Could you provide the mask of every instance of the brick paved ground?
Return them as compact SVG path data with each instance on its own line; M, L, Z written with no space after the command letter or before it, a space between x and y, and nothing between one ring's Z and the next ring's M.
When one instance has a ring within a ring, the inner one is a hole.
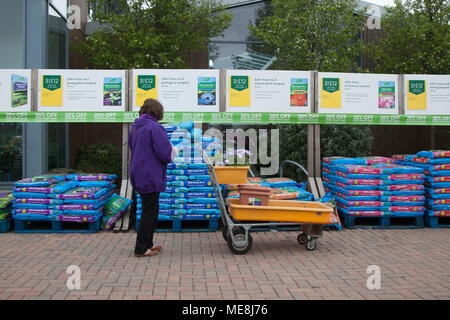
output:
M136 233L61 234L0 234L0 299L450 299L450 229L421 229L417 230L350 230L325 232L316 251L310 252L296 242L297 232L263 232L253 233L254 243L252 250L247 255L232 255L220 233L176 233L156 234L157 242L165 247L161 255L148 258L134 258L133 251ZM66 286L68 275L65 268L74 264L81 268L81 290L68 290ZM381 290L367 290L366 285L368 275L366 271L369 265L378 265L381 269Z

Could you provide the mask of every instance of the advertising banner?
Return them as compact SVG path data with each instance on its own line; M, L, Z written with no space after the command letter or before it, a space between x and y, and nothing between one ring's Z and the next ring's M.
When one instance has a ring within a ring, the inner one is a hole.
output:
M23 112L31 110L31 70L27 69L0 69L0 112Z
M38 111L52 111L56 112L67 111L99 111L103 112L114 111L125 111L126 99L126 79L124 70L38 70Z

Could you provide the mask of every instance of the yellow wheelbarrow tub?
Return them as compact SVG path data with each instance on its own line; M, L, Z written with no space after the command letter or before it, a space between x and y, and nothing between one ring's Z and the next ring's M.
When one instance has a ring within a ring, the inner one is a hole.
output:
M328 224L330 216L333 212L333 209L319 202L305 201L272 200L269 200L268 206L259 206L239 205L239 199L228 199L229 209L230 213L235 220L248 221L292 222L318 224Z

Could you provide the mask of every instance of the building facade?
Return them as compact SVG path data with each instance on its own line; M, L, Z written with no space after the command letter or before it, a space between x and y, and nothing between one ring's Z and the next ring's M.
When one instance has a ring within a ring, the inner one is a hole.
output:
M37 69L41 68L58 69L68 68L69 58L69 33L66 26L68 0L0 0L0 69ZM53 167L66 167L68 156L68 126L64 124L0 123L0 185L10 185L13 181L23 177L38 175L46 172Z

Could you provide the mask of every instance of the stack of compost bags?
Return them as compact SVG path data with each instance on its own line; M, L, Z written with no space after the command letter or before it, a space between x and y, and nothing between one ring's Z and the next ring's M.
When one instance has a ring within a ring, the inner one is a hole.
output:
M114 182L117 177L116 175L96 174L72 174L65 177L70 181L77 182L77 187L55 196L50 197L63 200L63 204L55 205L50 207L57 209L63 210L63 214L59 216L59 221L74 222L93 222L99 220L103 214L103 209L108 200L113 194L116 187Z
M331 192L335 199L339 210L343 215L366 216L383 216L388 215L394 217L412 217L423 214L425 201L424 194L424 177L422 169L413 167L394 164L395 160L390 158L380 157L352 158L333 157L324 159L323 168L324 185L327 191Z
M172 124L164 125L169 137L170 142L179 149L179 153L172 163L168 164L167 169L167 183L165 192L160 193L159 206L159 213L158 220L162 221L178 219L183 220L203 220L219 218L220 212L213 188L212 182L202 155L203 149L211 157L220 146L218 141L214 138L202 136L202 130L194 127L194 122L184 122L177 124ZM135 194L137 195L136 227L138 228L139 223L142 212L142 200L139 194Z
M94 174L75 174L66 176L50 175L23 179L16 182L14 190L14 202L12 211L14 219L23 220L28 220L74 222L93 222L98 220L102 215L103 206L106 204L107 200L114 192L115 187L114 182L116 175Z
M414 155L398 155L392 156L396 159L398 163L407 164L423 169L425 174L426 206L426 215L433 217L450 217L450 151L436 150L438 151L421 151Z

